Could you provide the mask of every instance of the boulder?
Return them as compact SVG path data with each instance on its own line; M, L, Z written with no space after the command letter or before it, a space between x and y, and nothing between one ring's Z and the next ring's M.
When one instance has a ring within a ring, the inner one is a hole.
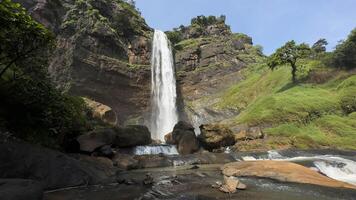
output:
M138 125L130 125L123 128L116 128L117 132L117 135L113 144L118 147L130 147L143 145L147 145L151 144L151 136L150 132L146 126Z
M199 143L196 137L194 132L188 132L181 136L181 137L179 141L177 146L178 148L178 152L183 155L191 154L197 152L199 149L200 148Z
M332 179L321 174L311 169L298 164L293 163L284 161L260 160L262 161L246 161L236 162L225 164L222 168L222 173L226 176L251 176L256 177L269 178L284 182L291 182L317 185L329 187L342 188L356 189L356 186L346 183Z
M179 121L175 126L172 133L171 134L167 134L165 138L170 144L174 144L177 145L179 153L184 155L193 153L199 150L199 142L196 137L194 130L194 127L190 124L186 122L182 121Z
M42 200L43 198L43 186L38 182L33 180L17 179L0 179L0 199L7 200Z
M104 122L109 124L114 125L117 123L117 117L115 112L108 106L103 104L87 98L83 98L86 104L89 108L91 111L92 117L103 121Z
M105 145L111 145L115 140L117 134L115 130L110 128L104 128L106 129L101 129L95 130L79 136L77 140L80 145L80 150L83 151L88 152L92 152L98 148L99 148Z
M224 184L218 189L221 191L227 193L235 193L238 185L239 181L238 179L234 177L230 177L224 176Z
M238 141L250 140L261 139L264 137L264 134L260 127L250 127L243 129L239 130L237 134L234 135L236 143Z
M179 141L182 136L183 135L188 132L193 132L194 134L194 127L190 124L186 122L182 121L179 121L174 127L172 134L172 141L176 144L178 144Z
M103 170L103 167L99 167L96 162L86 163L62 153L45 148L39 147L25 143L7 143L5 144L0 144L0 178L9 178L30 179L38 181L44 185L46 189L53 189L76 186L92 184L107 183L113 181L111 175L115 174L114 169ZM111 172L110 175L106 172Z
M223 147L234 145L235 143L234 135L230 129L223 125L217 124L205 124L207 125L202 125L200 126L201 134L197 137L204 148L210 151L214 149L217 149Z
M166 144L173 144L171 145L175 144L175 140L174 142L172 135L172 132L169 133L164 136L164 137Z

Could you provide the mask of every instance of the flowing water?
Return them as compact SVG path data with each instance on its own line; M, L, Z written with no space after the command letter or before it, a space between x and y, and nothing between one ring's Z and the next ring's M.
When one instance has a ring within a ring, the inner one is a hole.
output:
M169 155L177 155L179 154L175 146L173 145L150 145L148 146L138 146L134 148L134 150L133 154L136 155L156 155L160 154Z
M172 52L169 41L167 37L163 31L155 30L154 34L152 50L151 69L151 78L152 82L151 95L152 110L151 119L150 129L153 139L157 140L164 141L164 135L172 131L173 127L177 123L178 119L176 104L176 84L174 64L173 59Z

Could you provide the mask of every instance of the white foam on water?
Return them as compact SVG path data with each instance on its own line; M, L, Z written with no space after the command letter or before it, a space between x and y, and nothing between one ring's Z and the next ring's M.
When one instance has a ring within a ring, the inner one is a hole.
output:
M153 146L138 146L134 148L134 154L137 155L156 155L160 154L169 155L177 155L179 154L175 146L173 145L157 145Z

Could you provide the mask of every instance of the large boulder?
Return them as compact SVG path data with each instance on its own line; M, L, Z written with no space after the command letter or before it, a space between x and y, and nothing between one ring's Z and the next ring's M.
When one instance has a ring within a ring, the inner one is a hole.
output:
M197 137L204 148L211 151L211 150L216 149L223 147L230 146L235 144L235 141L233 133L229 128L223 125L219 124L205 124L207 125L202 125L200 126L201 134Z
M96 162L86 163L62 153L45 148L35 146L25 143L17 143L8 143L0 144L0 178L13 178L37 180L45 186L45 189L55 189L59 188L93 184L107 183L112 181L115 171L114 169L108 169L106 170L102 167L98 167Z
M150 132L146 126L138 125L130 125L124 128L118 128L116 129L118 133L113 144L118 147L130 147L144 145L149 145L151 142L151 136Z
M199 141L198 141L194 132L187 132L181 136L177 146L178 148L178 152L183 155L191 154L196 152L198 151L200 146L199 145Z
M347 188L356 189L356 186L346 183L332 179L321 174L309 168L294 163L282 161L262 160L264 161L248 161L236 162L225 164L222 168L222 173L226 176L251 176L256 177L269 178L285 182L292 182L317 185L329 187L343 188Z
M166 143L171 144L177 145L178 151L180 154L184 155L193 153L197 151L198 151L200 146L194 131L194 127L190 124L186 122L182 121L179 121L175 126L172 133L167 134L165 137Z
M87 98L83 98L86 104L89 108L91 111L92 117L100 120L104 122L109 124L114 125L117 123L117 117L115 112L108 106L93 100Z
M43 198L43 185L36 181L31 180L19 179L0 179L0 199L7 200L42 200Z
M88 152L92 152L98 148L99 148L106 145L110 145L114 142L117 135L117 133L114 129L108 128L104 128L106 129L100 129L89 132L78 137L77 140L80 146L80 150L83 151Z

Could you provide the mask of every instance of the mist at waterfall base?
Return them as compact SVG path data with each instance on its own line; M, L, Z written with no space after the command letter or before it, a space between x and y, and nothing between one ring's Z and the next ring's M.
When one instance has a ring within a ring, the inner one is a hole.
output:
M164 32L155 29L152 48L151 67L151 112L150 127L151 135L152 139L157 140L164 142L164 135L172 131L173 127L177 123L178 119L177 109L176 104L176 99L177 95L176 90L176 82L175 75L174 62L171 48L170 43L167 37Z

